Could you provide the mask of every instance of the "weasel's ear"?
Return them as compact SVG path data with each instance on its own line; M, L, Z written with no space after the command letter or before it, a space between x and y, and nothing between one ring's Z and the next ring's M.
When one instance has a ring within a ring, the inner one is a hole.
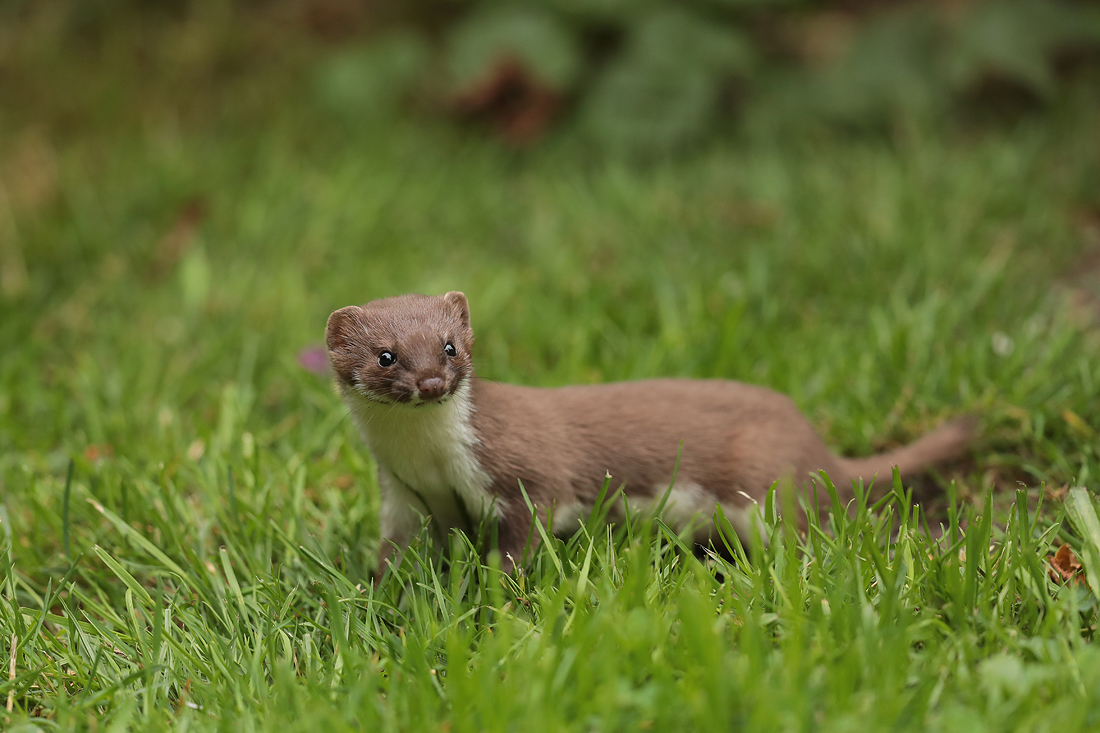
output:
M451 291L442 296L444 301L458 316L464 327L470 328L470 318L468 302L466 297L462 292L456 291Z
M331 359L335 351L343 351L362 343L365 332L365 327L362 319L363 311L359 306L348 306L332 313L327 321L326 332L326 344Z

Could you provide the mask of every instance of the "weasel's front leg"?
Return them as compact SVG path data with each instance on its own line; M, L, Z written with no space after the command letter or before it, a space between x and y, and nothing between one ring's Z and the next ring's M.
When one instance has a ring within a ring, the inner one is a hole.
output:
M402 557L421 521L417 508L409 503L416 498L402 486L399 481L383 467L378 466L378 482L381 497L380 510L381 539L375 583L381 578L392 555L396 552L396 557L391 562L395 565L400 564Z
M534 554L541 542L541 535L533 525L532 514L524 501L519 507L509 507L498 520L497 547L500 554L501 570L508 574L512 574L522 561L526 550L529 557ZM536 508L538 518L546 527L547 517L545 509L537 502Z

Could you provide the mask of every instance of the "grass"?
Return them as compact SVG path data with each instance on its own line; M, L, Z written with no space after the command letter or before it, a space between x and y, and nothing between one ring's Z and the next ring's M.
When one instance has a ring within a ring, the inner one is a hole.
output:
M1082 229L1100 193L1095 106L1069 102L1045 116L981 134L903 132L881 138L745 133L686 157L640 169L590 156L565 137L526 155L429 123L332 124L307 107L256 119L174 125L154 117L74 130L16 122L0 139L5 161L4 295L0 305L0 657L14 660L14 677L0 676L0 718L10 730L789 730L1095 730L1100 686L1096 592L1049 580L1045 563L1055 543L1070 542L1093 574L1100 571L1100 532L1089 494L1059 489L1100 486L1100 343L1087 318ZM917 511L897 484L885 500L802 535L768 509L770 542L730 561L694 557L658 522L607 529L595 523L567 542L544 544L518 579L503 578L456 536L447 553L420 545L420 563L369 587L377 538L374 468L327 381L298 365L298 350L319 342L330 310L382 295L464 289L471 301L479 373L486 378L546 385L672 375L737 378L790 393L837 449L858 455L910 440L949 415L975 411L983 418L973 464L954 467ZM36 198L11 171L36 172L44 182Z

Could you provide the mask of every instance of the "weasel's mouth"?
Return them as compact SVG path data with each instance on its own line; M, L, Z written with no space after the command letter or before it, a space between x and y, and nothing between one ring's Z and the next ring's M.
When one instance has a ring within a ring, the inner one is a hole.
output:
M380 405L404 409L409 408L437 407L447 403L451 399L452 395L446 394L438 398L426 400L416 397L410 394L403 395L399 397L382 397L371 394L362 394L360 395L368 401Z
M451 394L446 394L437 398L426 400L417 398L412 404L413 407L419 408L427 406L438 406L446 403L451 398Z

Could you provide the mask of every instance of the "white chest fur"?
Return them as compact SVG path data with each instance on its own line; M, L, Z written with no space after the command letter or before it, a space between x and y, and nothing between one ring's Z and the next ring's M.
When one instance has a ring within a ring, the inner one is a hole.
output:
M418 406L385 404L373 401L351 390L346 395L352 413L376 462L402 484L414 490L430 507L451 502L456 492L473 516L493 509L498 514L501 508L494 505L488 490L491 480L480 465L473 450L478 440L469 419L473 409L469 394L469 386L465 383L444 404Z

